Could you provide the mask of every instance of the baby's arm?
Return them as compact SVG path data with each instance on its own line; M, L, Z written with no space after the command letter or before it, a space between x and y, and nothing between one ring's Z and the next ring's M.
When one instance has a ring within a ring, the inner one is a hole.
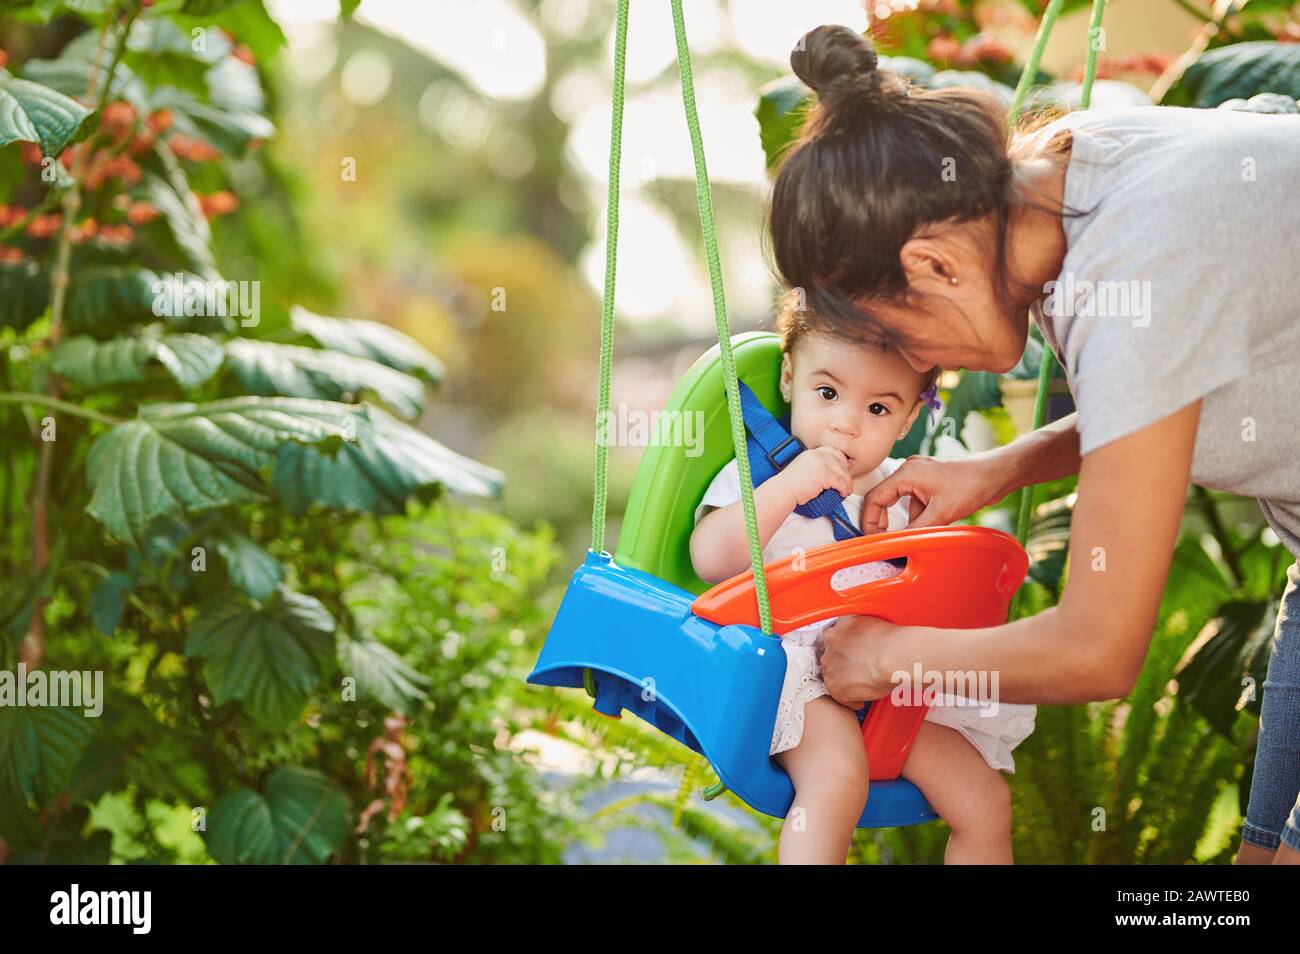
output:
M802 453L784 469L757 487L753 493L761 547L765 547L780 526L798 506L809 501L827 487L833 487L846 497L852 492L852 481L844 455L830 448L816 448ZM742 572L750 566L750 561L742 500L707 513L696 526L690 539L690 553L695 572L705 582L716 583Z
M697 575L707 583L717 583L741 572L751 565L742 500L708 512L695 527L690 540L691 560ZM778 474L754 489L754 500L761 548L765 547L775 532L793 511L797 503L788 481L781 481L782 474Z

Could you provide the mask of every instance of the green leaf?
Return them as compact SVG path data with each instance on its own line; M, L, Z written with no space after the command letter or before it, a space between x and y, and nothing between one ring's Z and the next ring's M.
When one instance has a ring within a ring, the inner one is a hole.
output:
M96 113L60 92L35 82L16 78L0 69L0 147L16 141L37 142L45 156L58 156L69 145L82 139L93 130Z
M87 476L93 493L87 509L118 539L139 546L151 521L157 517L213 508L235 502L265 499L263 471L269 471L286 442L322 443L328 440L341 441L355 432L352 406L301 399L244 397L203 404L180 403L143 405L136 419L116 426L93 444L87 457Z
M137 21L133 24L123 59L138 77L151 86L174 85L206 97L207 89L206 74L210 67L232 53L232 43L218 30L205 28L198 36L182 30L167 18L152 18Z
M1190 65L1162 100L1163 104L1202 107L1213 107L1232 99L1247 99L1260 93L1268 92L1284 94L1294 100L1300 98L1300 44L1264 41L1231 44L1206 52Z
M146 329L146 333L136 337L103 342L84 336L75 337L62 342L54 352L52 366L56 373L84 388L94 389L121 382L144 380L147 363L152 360L162 365L183 388L195 387L210 378L220 367L223 357L222 345L206 336L195 334L157 334L155 329Z
M260 63L270 62L286 44L286 38L280 26L268 14L263 3L258 0L245 0L218 13L193 17L182 14L172 18L187 31L196 26L215 27L228 32L248 48Z
M444 488L457 493L479 496L497 496L505 476L495 469L451 451L422 432L399 421L372 405L357 405L355 439L346 441L336 453L327 454L318 449L300 444L286 444L280 449L272 480L277 495L292 511L301 513L313 504L364 512L402 512L408 497L419 491L431 493Z
M221 864L321 864L344 848L350 831L346 796L325 776L315 771L297 767L283 767L276 770L267 781L265 796L243 787L224 797L214 806L208 821L208 852Z
M1247 678L1252 679L1255 691L1245 704L1251 711L1258 712L1275 627L1276 605L1267 601L1234 601L1227 602L1221 609L1217 631L1196 653L1178 675L1181 700L1192 705L1219 733L1231 740Z
M226 343L227 366L237 377L243 390L256 394L304 397L351 402L363 391L371 391L403 417L409 419L417 418L422 410L425 396L423 383L418 379L372 360L343 353L249 339L236 338Z
M931 437L931 447L938 434L947 434L954 437L965 446L962 434L967 416L974 411L998 407L1002 404L999 375L989 371L963 371L957 386L953 388L944 406L943 412Z
M359 6L361 0L340 0L340 18L349 20Z
M165 223L188 267L199 275L210 280L220 279L212 252L212 236L208 221L203 215L173 154L165 146L156 145L155 152L163 162L166 178L146 173L136 198L154 206Z
M379 641L372 639L353 639L340 631L337 645L339 665L344 676L354 677L360 696L374 699L389 709L413 715L426 694L421 687L429 685L430 679L407 665L401 656Z
M289 314L293 329L309 336L325 348L376 361L391 368L420 377L436 385L442 380L444 369L442 363L414 339L386 324L359 319L343 319L317 315L299 306L294 306Z
M11 327L20 331L26 328L46 311L50 302L50 277L32 260L19 263L0 263L0 328Z
M161 287L159 275L148 269L133 266L98 265L74 270L69 288L65 319L70 330L105 336L123 328L155 320L157 316L154 311L154 303Z
M0 706L0 783L25 800L43 804L63 789L92 735L91 721L78 709L30 705L20 706L11 703ZM5 672L0 678L17 680L17 673Z
M92 591L90 605L93 623L97 631L105 635L111 635L116 629L125 605L126 595L133 589L134 581L130 575L115 571L100 581Z
M271 725L286 725L298 717L310 693L330 670L335 622L319 600L281 588L277 598L260 607L229 594L202 605L190 627L185 644L185 656L203 658L203 674L219 706L237 699L252 718Z
M235 586L247 595L257 600L267 600L284 580L285 572L283 564L245 535L235 530L227 528L220 530L215 547L226 563L228 573Z
M794 141L805 118L807 107L815 100L811 92L798 78L782 78L773 81L762 87L755 115L759 124L761 144L765 154L767 170L772 170L777 166L787 147Z

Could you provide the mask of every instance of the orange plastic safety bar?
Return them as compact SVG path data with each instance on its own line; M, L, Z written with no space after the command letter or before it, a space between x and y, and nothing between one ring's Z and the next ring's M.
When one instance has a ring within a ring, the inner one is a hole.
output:
M948 628L977 628L1004 623L1011 597L1027 575L1028 556L1013 536L992 528L959 526L910 529L856 538L810 550L765 566L773 632L779 635L826 618L850 615L875 616L896 624ZM862 727L872 780L897 778L927 710L924 705L901 704L888 697L872 704ZM760 625L752 571L747 571L710 588L693 602L694 614L719 624ZM909 562L899 575L839 589L832 586L832 578L841 569L903 556Z

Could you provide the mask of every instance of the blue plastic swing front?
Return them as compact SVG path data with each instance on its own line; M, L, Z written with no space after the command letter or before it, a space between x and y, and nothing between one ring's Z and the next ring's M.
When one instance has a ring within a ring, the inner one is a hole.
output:
M747 625L717 625L692 614L693 594L644 572L618 565L609 555L590 552L573 576L528 683L581 688L584 668L593 669L597 692L594 709L614 717L624 708L708 759L723 782L749 806L770 816L785 817L795 796L790 779L768 754L786 662L779 640ZM871 782L868 800L858 828L898 827L933 820L938 817L915 786L902 779Z

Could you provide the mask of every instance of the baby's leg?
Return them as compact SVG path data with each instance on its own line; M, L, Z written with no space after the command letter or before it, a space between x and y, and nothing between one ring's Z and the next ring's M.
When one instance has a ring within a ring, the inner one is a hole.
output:
M920 788L930 803L952 830L945 854L945 864L1014 864L1011 845L1011 802L1009 788L1000 771L989 766L977 749L951 727L923 721L901 774Z
M827 695L811 700L804 708L804 729L798 746L773 756L790 777L797 792L781 832L778 855L780 864L842 864L846 859L853 833L867 799L868 771L860 726L854 713Z

